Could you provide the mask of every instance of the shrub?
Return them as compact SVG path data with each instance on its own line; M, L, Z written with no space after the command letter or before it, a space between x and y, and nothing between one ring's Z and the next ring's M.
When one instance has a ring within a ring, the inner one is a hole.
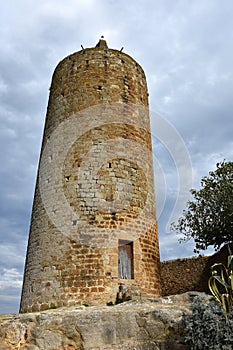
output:
M206 350L204 349L213 350L233 350L233 319L225 317L224 311L220 304L219 304L214 300L207 301L202 298L198 296L194 298L192 305L192 315L185 315L183 318L185 343L189 345L189 350Z
M216 263L211 267L212 275L209 279L208 284L209 288L215 299L223 307L226 317L233 315L231 313L233 302L233 255L228 244L228 249L229 253L227 267L221 263Z

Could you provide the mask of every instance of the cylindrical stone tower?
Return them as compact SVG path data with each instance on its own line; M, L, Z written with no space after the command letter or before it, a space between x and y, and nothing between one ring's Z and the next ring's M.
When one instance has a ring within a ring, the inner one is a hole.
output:
M160 295L159 251L155 205L153 170L147 87L145 75L140 65L125 53L108 48L105 40L101 39L95 47L82 50L67 57L59 63L53 75L44 133L39 167L32 214L22 294L20 312L38 311L50 308L80 304L97 304L113 302L117 299L137 298Z

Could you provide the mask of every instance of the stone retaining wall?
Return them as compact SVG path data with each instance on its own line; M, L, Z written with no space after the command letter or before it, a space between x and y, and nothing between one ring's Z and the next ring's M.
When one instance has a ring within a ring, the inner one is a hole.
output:
M213 264L221 262L226 265L227 261L228 252L227 245L219 251L211 256L200 256L191 258L187 258L172 260L165 261L161 262L161 272L162 296L178 294L193 290L203 292L209 292L208 284L208 280L211 274L210 269Z

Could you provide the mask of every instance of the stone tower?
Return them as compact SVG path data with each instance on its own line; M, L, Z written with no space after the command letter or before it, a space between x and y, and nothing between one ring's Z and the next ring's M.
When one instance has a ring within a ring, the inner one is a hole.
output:
M48 106L32 214L21 301L20 312L38 311L50 308L80 304L98 304L116 301L116 296L137 298L160 295L159 253L154 191L153 169L147 87L145 75L139 64L127 54L117 50L109 49L105 40L101 39L95 47L84 49L65 58L58 65L53 75Z

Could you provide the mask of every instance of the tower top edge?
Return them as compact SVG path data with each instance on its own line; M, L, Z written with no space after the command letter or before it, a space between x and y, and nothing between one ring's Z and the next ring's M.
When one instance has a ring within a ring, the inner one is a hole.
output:
M124 52L123 51L124 47L123 46L120 50L118 49L109 48L106 41L103 36L101 38L95 46L91 47L83 47L83 45L81 45L81 50L72 53L63 58L57 65L56 68L62 64L67 60L73 60L77 57L79 57L83 56L83 59L85 59L85 55L88 59L89 54L93 52L95 52L101 54L102 52L106 55L109 51L123 60L125 58L133 62L138 68L142 70L143 74L145 74L143 69L141 65L130 55Z

